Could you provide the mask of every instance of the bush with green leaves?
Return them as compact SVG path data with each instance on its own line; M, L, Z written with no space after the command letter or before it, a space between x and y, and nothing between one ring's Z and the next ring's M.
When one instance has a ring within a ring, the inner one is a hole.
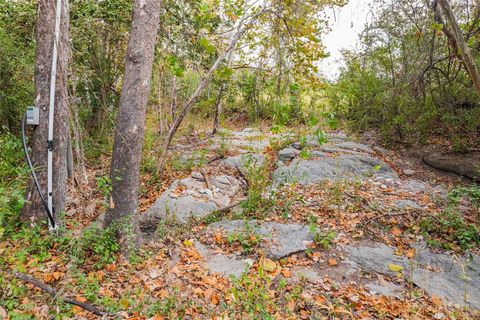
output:
M16 228L19 222L19 213L25 202L24 197L26 182L29 175L29 171L25 161L21 139L20 139L9 133L0 135L0 237L11 234Z
M479 211L480 205L480 187L473 185L470 187L461 187L454 189L449 193L448 200L448 204L444 211L437 216L433 217L428 217L422 220L420 224L421 229L429 244L447 249L454 249L458 248L465 250L480 246L480 215ZM472 207L477 211L477 219L476 223L470 220L466 220L462 212L458 208L462 199L466 199L471 202Z
M63 250L70 253L75 263L80 264L84 263L88 258L92 259L95 267L99 268L106 264L114 262L116 258L116 254L120 250L120 246L116 238L116 234L118 229L114 226L101 229L95 224L83 229L81 236L77 238L72 238L67 236L59 240Z

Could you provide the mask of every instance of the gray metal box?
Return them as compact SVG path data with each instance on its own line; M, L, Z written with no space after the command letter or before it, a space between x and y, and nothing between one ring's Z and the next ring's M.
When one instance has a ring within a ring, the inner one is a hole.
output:
M27 110L26 123L30 125L38 125L39 123L39 109L38 107L30 106L26 108L28 109Z

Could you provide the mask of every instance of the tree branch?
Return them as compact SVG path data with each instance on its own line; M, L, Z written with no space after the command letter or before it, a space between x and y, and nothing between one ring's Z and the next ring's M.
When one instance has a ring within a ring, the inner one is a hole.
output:
M58 297L57 294L59 292L52 287L40 281L35 278L23 273L15 272L14 275L16 278L25 282L32 284L47 293L53 298L58 300L62 300L63 302L77 306L94 314L98 316L113 315L100 310L96 307L88 303L78 301L78 300L62 297Z

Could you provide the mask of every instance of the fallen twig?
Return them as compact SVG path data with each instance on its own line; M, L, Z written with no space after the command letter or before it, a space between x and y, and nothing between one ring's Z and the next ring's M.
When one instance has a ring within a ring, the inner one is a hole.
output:
M202 175L204 179L206 185L208 189L211 189L210 182L209 183L209 178L206 173L205 170L201 169L200 172Z
M213 158L209 160L208 160L206 164L210 164L218 160L224 159L224 156L217 156Z
M16 278L25 282L32 284L42 290L49 294L52 298L56 299L60 299L66 303L71 304L77 306L94 314L100 316L113 315L100 310L96 307L88 303L82 302L77 300L64 297L58 297L57 292L54 288L40 281L35 278L23 273L15 272L14 275Z
M243 181L247 188L247 190L250 186L249 183L247 179L241 170L238 165L235 165L235 167Z
M377 219L383 218L388 216L393 217L409 214L417 212L415 211L403 211L405 212L394 213L388 212L381 215L375 216L362 223L361 226L365 226L371 222Z

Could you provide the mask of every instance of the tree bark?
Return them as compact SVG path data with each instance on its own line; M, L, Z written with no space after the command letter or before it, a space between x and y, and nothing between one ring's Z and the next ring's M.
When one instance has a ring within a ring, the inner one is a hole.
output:
M463 33L456 19L452 9L448 1L446 0L438 0L438 4L440 5L445 16L451 28L451 33L450 37L454 36L453 37L455 43L460 55L461 55L462 61L466 70L469 75L475 89L478 95L480 96L480 75L477 67L475 63L471 52L465 41ZM447 37L450 35L446 32ZM444 26L444 30L447 28Z
M159 24L160 0L134 0L132 24L126 56L124 80L120 100L119 113L117 119L111 167L111 173L112 189L110 206L106 214L106 227L118 222L119 239L123 251L130 249L129 244L130 236L129 231L132 227L135 234L138 230L132 217L137 213L138 205L139 175L145 124L146 108L149 96L155 45Z
M40 110L40 123L33 131L32 160L46 199L46 192L47 176L46 172L47 162L47 143L49 102L50 76L52 65L52 54L54 42L55 20L55 1L49 0L39 0L37 7L36 44L35 73L35 92L34 103ZM62 212L66 204L67 183L67 139L69 132L68 101L67 82L68 75L69 47L69 5L68 0L63 0L60 30L60 37L58 45L58 55L55 100L53 161L53 195L55 212ZM40 220L46 220L46 213L32 179L27 186L26 197L27 202L20 213L20 218L24 221L34 223Z
M222 110L221 103L222 97L226 86L225 82L223 82L220 87L217 97L215 105L215 113L212 134L216 134L218 132L220 119L221 114Z

